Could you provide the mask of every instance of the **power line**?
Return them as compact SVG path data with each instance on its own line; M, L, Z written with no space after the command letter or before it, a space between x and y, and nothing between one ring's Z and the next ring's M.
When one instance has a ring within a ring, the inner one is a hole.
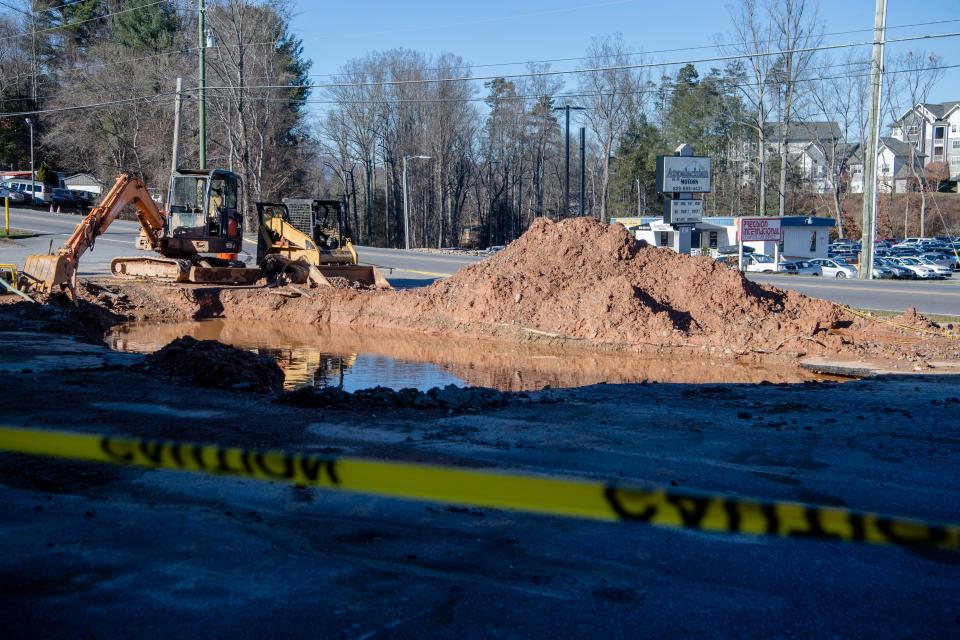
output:
M432 84L448 82L471 82L513 78L541 77L629 70L690 64L696 64L762 57L769 57L787 54L812 52L872 45L873 41L848 43L741 54L735 54L686 60L679 60L656 63L643 63L568 70L548 70L535 72L482 76L466 76L451 78L433 78L331 83L323 84L314 83L294 85L251 85L245 88L272 89L321 88L377 87L416 84ZM960 31L950 33L918 35L885 40L887 44L902 42L939 39L960 36ZM234 88L229 86L207 86L212 90L228 90Z
M473 69L506 66L513 66L535 64L545 64L557 62L566 62L582 60L596 60L603 56L577 56L571 57L507 62L476 64L471 63L466 65ZM733 46L737 43L721 43L714 44L645 51L636 51L623 53L624 57L643 56L662 53L673 53ZM886 29L888 32L892 30L955 23L960 22L960 18L942 20L891 26ZM850 30L821 34L826 37L872 32L872 28ZM310 78L331 77L338 77L344 74L331 73L333 74L308 74ZM768 45L776 40L773 39L760 42ZM425 71L436 71L441 69L431 68Z
M486 102L488 98L430 98L408 99L359 100L325 100L297 99L249 95L243 96L245 101L298 103L305 104L384 104L419 103L423 104L457 102ZM0 113L0 117L17 117L91 109L138 102L151 103L172 98L176 92L162 92L156 94L81 105L11 113ZM655 94L665 91L675 92L677 87L670 88L649 88L630 91L565 93L546 96L554 99L561 98L584 98L629 95ZM854 75L820 76L812 78L800 78L796 82L816 82L828 80L866 78L870 75L856 74ZM502 99L511 101L515 100L538 99L545 96L531 94L529 95L506 96ZM927 67L925 71L942 70L960 68L960 64ZM207 100L234 101L234 97L222 95L208 95ZM886 75L912 72L912 69L885 71ZM727 88L741 88L751 86L732 83L725 83ZM199 87L193 87L182 90L186 92L197 92Z

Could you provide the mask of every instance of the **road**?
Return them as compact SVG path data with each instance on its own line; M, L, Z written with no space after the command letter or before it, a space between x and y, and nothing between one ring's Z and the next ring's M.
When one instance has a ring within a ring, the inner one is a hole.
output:
M960 316L960 277L938 282L838 280L795 276L768 276L749 274L751 280L797 290L814 297L822 298L860 308L893 311L902 311L912 306L922 313ZM416 286L426 284L437 278L446 277L463 267L484 259L478 256L463 256L358 246L361 261L382 267L387 278L396 286ZM46 252L51 240L54 248L62 244L76 226L79 218L75 215L50 213L11 208L11 227L38 234L33 238L0 242L0 261L22 265L29 254ZM80 276L108 275L110 261L117 256L136 254L134 244L139 228L139 223L121 220L114 223L105 235L98 240L93 251L83 257Z

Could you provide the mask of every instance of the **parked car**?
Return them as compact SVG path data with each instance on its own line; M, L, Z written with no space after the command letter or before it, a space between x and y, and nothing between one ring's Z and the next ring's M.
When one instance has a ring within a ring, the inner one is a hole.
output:
M817 258L809 261L820 266L824 277L847 278L855 278L857 275L857 269L841 258Z
M921 253L920 249L914 245L895 245L890 251L892 256L898 257L909 256L916 256Z
M917 256L915 259L928 266L936 271L937 277L946 278L952 277L953 271L952 267L945 266L923 256Z
M891 259L897 264L911 271L913 279L934 279L938 277L936 271L931 267L922 263L917 257L900 257Z
M759 253L753 253L743 255L743 260L744 270L748 272L773 273L778 272L792 274L796 273L796 266L791 263L781 261L779 264L775 263L773 258L765 254Z
M72 190L73 195L78 198L83 207L91 207L95 205L99 196L93 192L82 190Z
M12 188L25 193L31 203L41 204L49 202L52 189L49 185L44 184L43 182L20 179L15 179L10 181Z
M72 190L57 188L52 190L50 198L51 198L51 204L58 207L75 208L82 206L80 199Z
M9 203L24 204L27 200L27 194L18 191L3 187L0 187L0 200L9 199Z
M875 260L874 265L872 271L872 277L875 279L890 279L894 278L893 271L888 267L887 267Z
M910 279L914 277L913 271L897 263L893 259L885 258L878 258L874 261L891 270L893 277L899 279Z
M822 276L822 269L819 265L807 260L799 260L792 263L797 267L797 275Z
M955 254L949 253L943 253L927 252L918 257L928 259L938 264L949 268L954 271L958 270L960 262Z

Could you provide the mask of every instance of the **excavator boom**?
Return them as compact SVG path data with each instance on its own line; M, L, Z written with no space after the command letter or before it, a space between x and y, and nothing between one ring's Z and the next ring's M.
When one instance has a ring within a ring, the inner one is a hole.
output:
M98 205L91 210L56 254L28 256L23 272L35 289L51 293L57 287L75 289L77 269L80 257L95 244L96 239L105 232L127 206L135 207L144 235L152 247L158 247L166 217L153 200L142 181L128 173L121 173Z

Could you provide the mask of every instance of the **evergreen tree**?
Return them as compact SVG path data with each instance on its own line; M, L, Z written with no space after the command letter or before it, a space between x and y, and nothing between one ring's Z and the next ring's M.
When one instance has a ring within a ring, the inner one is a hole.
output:
M178 25L175 4L171 1L156 4L153 0L125 0L121 6L122 12L113 17L112 28L115 42L127 48L139 51L158 51L172 47L176 40Z

